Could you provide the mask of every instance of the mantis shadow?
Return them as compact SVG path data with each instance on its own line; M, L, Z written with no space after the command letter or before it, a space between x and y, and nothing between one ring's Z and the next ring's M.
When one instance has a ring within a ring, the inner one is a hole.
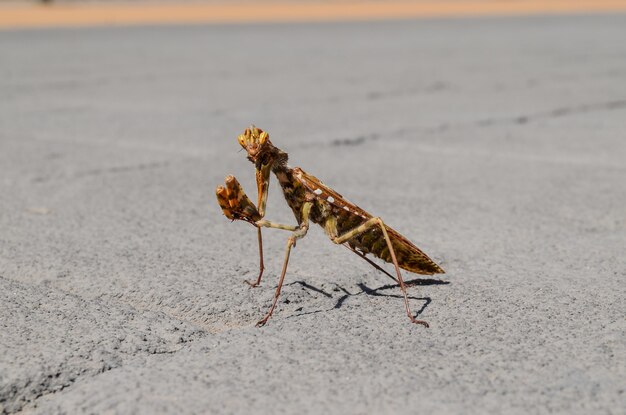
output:
M401 294L386 294L380 292L391 289L399 288L399 284L389 284L375 288L371 288L361 282L357 286L362 290L353 294L343 287L337 284L335 290L343 291L343 295L337 299L337 301L332 309L340 309L348 298L362 294L374 296L396 298L404 299ZM406 286L418 286L441 285L448 285L449 281L434 279L418 278L404 282ZM296 281L290 284L298 284L305 288L323 295L329 298L333 298L333 295L320 288L314 286L303 281ZM418 297L408 296L409 299L416 300L420 300L424 301L420 309L413 313L415 317L420 316L432 301L431 297ZM302 315L318 313L324 310L318 310L310 312L299 313L298 316Z

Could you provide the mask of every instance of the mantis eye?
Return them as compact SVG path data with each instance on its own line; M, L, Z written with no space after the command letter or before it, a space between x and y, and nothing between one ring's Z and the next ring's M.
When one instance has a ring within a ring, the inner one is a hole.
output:
M262 132L259 137L259 140L260 144L264 144L269 136L266 132Z

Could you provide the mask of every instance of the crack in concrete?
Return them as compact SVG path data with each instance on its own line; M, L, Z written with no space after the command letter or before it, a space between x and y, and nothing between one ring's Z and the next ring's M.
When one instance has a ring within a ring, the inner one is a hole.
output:
M188 324L207 334L212 334L217 333L210 324L219 321L211 318L215 313L208 312L204 319L187 318L187 314L193 310L184 305L179 305L176 307L163 303L161 299L156 302L148 301L149 295L146 295L145 298L140 299L132 295L125 293L117 293L108 297L107 303L116 303L122 305L126 305L138 311L145 312L158 312L178 321ZM103 299L105 296L101 296Z
M123 166L117 166L106 168L102 168L80 171L69 177L45 177L41 176L35 177L32 181L36 183L45 183L53 180L68 179L78 179L91 176L98 176L106 174L113 174L155 169L166 167L170 165L170 162L166 161L161 162L141 163L139 164Z
M363 144L370 141L374 141L378 139L381 135L374 133L366 135L361 135L356 137L352 137L339 139L335 139L329 143L332 146L355 146Z
M8 361L3 362L4 371L0 388L0 413L5 414L17 413L30 406L36 406L36 401L44 396L57 393L81 381L152 355L173 355L183 349L185 345L205 336L207 332L196 327L186 327L182 321L166 323L172 318L164 313L151 315L134 309L130 306L114 307L112 303L103 301L99 298L88 300L76 294L55 288L50 283L38 284L28 284L0 276L8 319L5 326L6 341ZM29 362L29 349L48 337L46 330L63 331L63 335L50 338L38 358L39 362ZM100 336L93 336L89 330L94 321L107 321ZM28 326L37 319L49 327L33 333Z
M122 173L132 171L138 171L151 169L155 169L169 166L170 162L152 162L150 163L142 163L134 165L122 166L118 166L107 168L96 169L79 172L72 177L75 178L80 178L88 176L95 176L112 173Z
M558 118L576 114L582 114L592 112L608 110L616 110L626 108L626 99L592 104L585 104L577 106L565 107L556 108L552 110L530 114L509 117L478 120L475 125L483 127L494 125L509 124L525 124L544 119Z
M15 411L1 412L3 414L10 415L22 413L26 410L37 408L37 402L44 398L57 394L80 383L83 380L96 378L106 373L116 370L122 369L130 364L134 361L137 361L141 358L137 356L131 356L135 358L126 364L122 363L116 366L111 366L103 367L101 371L89 372L91 371L85 371L77 374L67 383L56 387L51 381L48 388L42 389L41 393L36 396ZM171 356L179 352L182 348L171 351L160 351L149 353L147 357L154 355L169 355ZM60 377L62 373L61 367L58 372L53 376L48 374L48 379L56 379ZM3 409L1 405L4 402L0 401L0 409Z
M440 92L441 91L450 89L451 87L448 83L441 81L436 81L428 85L394 89L370 91L365 96L367 100L376 100L408 96L419 94Z
M606 102L567 107L559 107L551 110L529 114L524 114L510 117L490 118L455 124L443 123L433 127L423 127L401 128L392 131L380 132L359 135L352 137L340 138L332 139L321 144L328 147L349 146L357 146L371 143L383 137L387 140L401 139L405 139L408 133L423 132L430 134L441 133L447 131L472 127L488 127L498 125L523 125L541 120L564 117L579 114L608 110L618 110L626 108L626 99L619 99ZM314 144L306 143L296 146L291 146L294 148L302 148L319 147L320 143L317 139Z

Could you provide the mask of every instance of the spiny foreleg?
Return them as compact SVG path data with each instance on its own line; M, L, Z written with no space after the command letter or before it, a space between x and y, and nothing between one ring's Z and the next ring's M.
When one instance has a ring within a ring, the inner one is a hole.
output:
M260 228L264 227L294 231L298 230L299 226L285 225L261 219L263 215L250 200L235 177L228 175L225 179L225 186L218 186L216 190L216 194L218 202L225 216L232 220L243 220L252 224L258 228L258 235L260 259L260 274L255 283L245 281L253 287L258 285L263 272L263 259L262 242ZM264 209L265 205L265 201L260 199L259 205ZM264 190L265 198L267 195L267 189Z
M218 202L225 216L232 220L244 220L256 226L254 223L262 218L256 207L250 200L245 193L236 178L228 175L225 179L225 186L218 186L216 190L216 194Z
M270 177L270 164L266 165L262 165L256 169L256 176L258 199L257 208L262 219L265 215L265 210L267 201ZM259 273L256 282L244 281L252 287L256 287L260 284L264 270L264 259L261 227L257 227L257 232L259 255Z

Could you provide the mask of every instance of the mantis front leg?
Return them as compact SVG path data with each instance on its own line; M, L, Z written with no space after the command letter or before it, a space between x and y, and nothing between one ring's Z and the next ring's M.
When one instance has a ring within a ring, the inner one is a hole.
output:
M243 190L240 184L234 176L230 175L225 178L225 186L218 186L216 190L216 194L218 202L224 214L228 219L235 220L243 220L257 226L256 223L261 217L255 205L249 199Z
M263 259L261 227L265 227L291 231L297 236L303 225L298 226L286 225L273 222L262 219L264 212L267 195L268 180L259 182L259 205L263 212L262 214L248 198L238 181L232 176L227 176L225 180L225 186L219 186L216 190L216 194L218 202L225 216L232 220L244 220L254 225L258 230L260 261L260 271L256 282L252 283L246 280L247 283L254 287L259 284L264 270L263 263ZM306 209L303 209L303 216L307 221L306 227L308 230L308 216L311 207L309 202Z
M257 207L262 219L265 215L265 211L268 194L268 191L270 179L270 173L271 169L269 164L265 165L262 164L261 166L256 168L256 178L258 194L258 200ZM259 225L257 228L258 245L259 249L259 272L256 282L251 282L246 280L244 281L252 287L256 287L260 284L264 270L263 246L262 241L262 233L261 228Z

